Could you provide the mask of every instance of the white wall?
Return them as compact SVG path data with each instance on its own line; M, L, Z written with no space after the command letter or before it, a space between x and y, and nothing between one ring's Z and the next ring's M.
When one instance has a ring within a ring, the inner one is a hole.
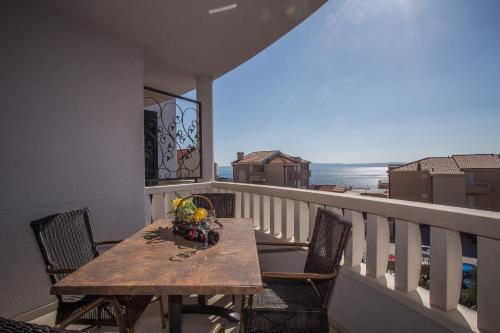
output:
M49 283L29 222L46 215L68 209L87 206L91 209L96 239L117 239L125 237L141 227L143 223L144 166L143 155L143 57L141 48L95 29L78 23L35 1L3 1L0 13L0 40L1 44L0 79L0 228L0 316L10 317L45 304L53 299L49 295Z

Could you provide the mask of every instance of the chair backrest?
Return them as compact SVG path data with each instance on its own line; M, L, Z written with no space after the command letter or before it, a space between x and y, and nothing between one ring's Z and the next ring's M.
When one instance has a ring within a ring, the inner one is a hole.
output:
M205 196L211 201L215 211L216 217L223 218L235 218L235 193L199 193L199 195ZM195 197L193 200L194 204L198 207L204 208L208 208L207 203L203 200Z
M91 227L88 208L83 208L62 213L51 215L35 221L31 222L31 226L35 234L38 244L46 265L54 269L61 268L79 268L94 259L98 254ZM49 274L51 281L53 284L63 278L66 274Z
M323 208L318 208L314 228L308 251L304 272L309 273L329 274L334 272L338 267L340 262L348 239L350 235L352 224L346 220L341 216ZM314 282L324 302L327 300L333 281L321 281L315 280Z

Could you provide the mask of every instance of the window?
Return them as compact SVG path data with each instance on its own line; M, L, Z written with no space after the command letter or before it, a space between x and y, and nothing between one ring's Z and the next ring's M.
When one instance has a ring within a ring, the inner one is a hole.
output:
M466 185L474 185L474 173L472 172L466 172Z

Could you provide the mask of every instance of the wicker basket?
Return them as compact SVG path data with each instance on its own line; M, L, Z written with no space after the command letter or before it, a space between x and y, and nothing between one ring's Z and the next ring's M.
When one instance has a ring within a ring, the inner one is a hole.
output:
M206 197L202 195L198 195L194 194L195 195L188 196L182 199L177 206L175 212L175 219L176 223L181 222L188 223L193 225L197 225L198 224L190 221L183 220L181 216L179 211L182 206L182 203L187 200L195 198L198 198L203 200L206 201L207 205L208 205L209 211L215 214L212 202Z
M206 247L214 245L219 241L219 236L218 232L212 229L210 223L195 222L187 220L181 215L179 210L185 200L188 200L194 198L199 198L207 202L209 213L214 217L215 213L212 202L207 197L200 195L191 195L181 200L176 208L175 212L176 216L173 225L173 233L177 235L182 236L186 239L204 243ZM215 220L213 221L221 227L223 226Z

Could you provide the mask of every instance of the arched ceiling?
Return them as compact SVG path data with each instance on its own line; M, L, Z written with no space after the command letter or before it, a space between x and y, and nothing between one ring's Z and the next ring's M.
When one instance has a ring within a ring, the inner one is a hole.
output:
M217 78L240 65L264 49L292 29L319 8L326 0L141 0L85 0L79 1L57 0L44 0L50 5L79 19L141 45L144 49L144 59L145 83L154 85L158 88L167 88L176 93L182 93L194 89L196 76L207 75Z

